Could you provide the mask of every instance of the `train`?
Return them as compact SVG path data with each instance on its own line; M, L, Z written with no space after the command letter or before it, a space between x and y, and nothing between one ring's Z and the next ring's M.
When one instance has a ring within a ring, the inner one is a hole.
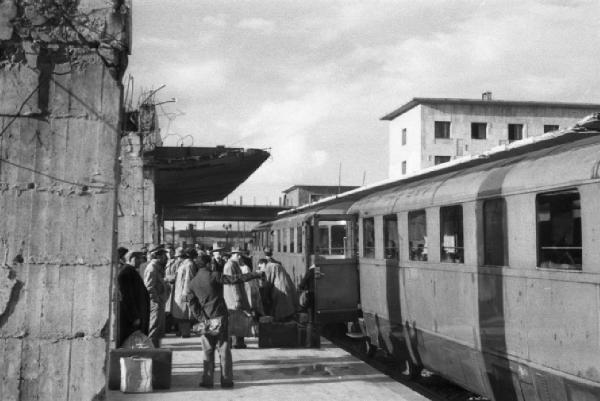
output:
M310 319L319 326L356 321L363 333L366 350L371 353L379 347L395 357L408 377L415 377L424 367L470 390L496 401L600 401L600 113L586 119L570 129L518 141L481 154L437 166L412 175L353 190L281 214L275 220L259 224L253 231L253 249L257 255L267 245L298 284L311 267L314 271L314 301Z

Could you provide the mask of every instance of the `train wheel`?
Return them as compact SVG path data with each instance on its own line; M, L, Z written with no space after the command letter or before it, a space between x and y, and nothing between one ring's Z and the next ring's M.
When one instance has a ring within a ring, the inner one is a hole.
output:
M402 363L403 365L403 369L401 373L402 377L409 380L413 380L421 376L422 368L413 363L411 359L405 359Z

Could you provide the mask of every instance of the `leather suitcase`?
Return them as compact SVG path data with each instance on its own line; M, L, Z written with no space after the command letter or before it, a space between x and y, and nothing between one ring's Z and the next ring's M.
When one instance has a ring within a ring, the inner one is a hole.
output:
M120 363L120 358L127 357L139 357L152 359L152 385L153 389L169 389L171 385L172 351L167 349L144 348L138 349L126 349L120 348L111 350L109 354L109 379L108 386L110 390L119 390L121 378Z
M258 344L259 348L271 348L294 347L298 347L298 330L296 322L292 321L293 322L281 322L259 323L259 329Z

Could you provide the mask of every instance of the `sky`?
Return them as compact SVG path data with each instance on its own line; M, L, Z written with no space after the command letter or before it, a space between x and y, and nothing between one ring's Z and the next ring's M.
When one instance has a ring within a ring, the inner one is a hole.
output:
M415 97L481 98L482 91L492 91L494 99L600 103L600 0L507 0L489 1L397 0L393 1L227 0L134 0L133 9L132 51L126 76L133 75L136 92L166 86L157 93L157 101L177 100L160 106L162 135L166 145L224 146L269 149L271 157L229 197L229 204L243 196L245 204L277 204L282 191L296 184L339 185L367 185L387 178L388 154L388 122L379 119Z

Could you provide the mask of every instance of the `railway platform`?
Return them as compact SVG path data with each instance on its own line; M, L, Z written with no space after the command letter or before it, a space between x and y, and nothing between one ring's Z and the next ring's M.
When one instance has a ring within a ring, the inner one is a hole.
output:
M218 364L215 373L216 385L212 390L198 387L202 366L201 346L198 337L183 339L170 336L163 340L163 346L173 350L172 380L170 390L156 390L152 393L126 394L116 391L109 391L106 398L110 401L132 401L136 400L177 401L208 399L212 401L233 400L375 400L422 401L429 399L382 373L323 338L320 349L306 348L285 349L281 348L258 348L257 339L247 338L248 349L232 349L235 385L233 389L222 389L218 386L219 374Z

